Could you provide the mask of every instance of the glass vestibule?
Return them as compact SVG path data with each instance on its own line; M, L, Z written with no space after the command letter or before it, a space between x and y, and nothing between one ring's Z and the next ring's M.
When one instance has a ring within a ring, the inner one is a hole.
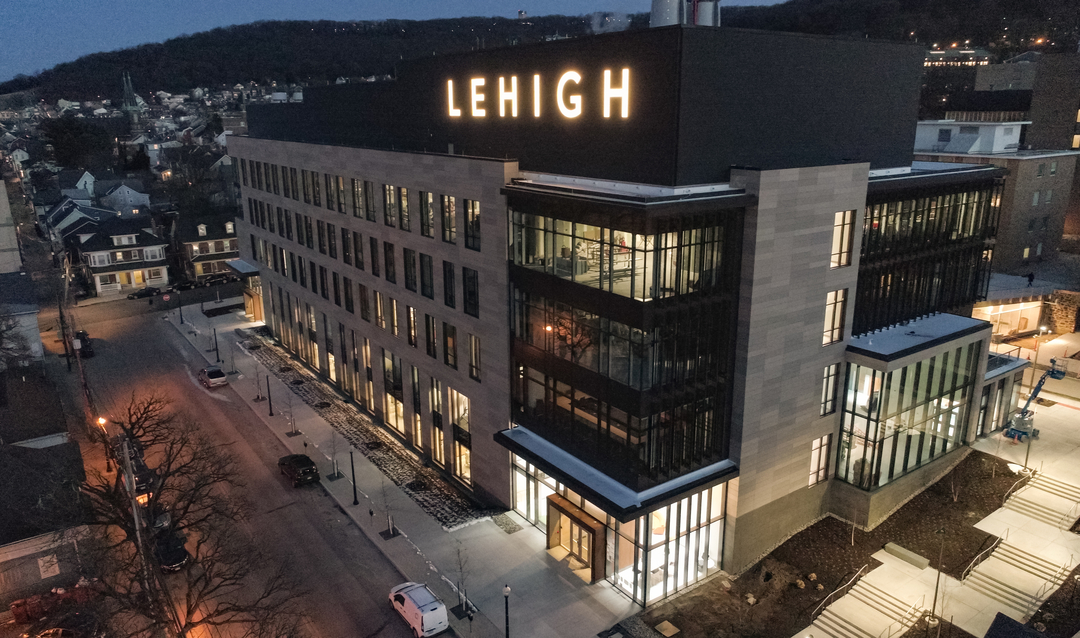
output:
M972 310L972 318L988 321L993 325L993 335L1009 336L1039 331L1043 305L1041 301L977 307Z
M844 403L841 440L838 455L837 478L867 490L878 488L949 452L962 442L977 369L977 358L981 350L981 342L975 342L942 353L891 372L885 372L849 362Z
M602 524L606 531L603 538L592 537L588 542L604 543L604 577L638 603L647 604L671 595L720 570L723 544L726 484L717 485L694 493L674 503L658 508L623 524L516 454L512 456L514 509L530 522L544 530L555 530L559 537L548 541L560 546L565 539L569 549L582 550L579 533L578 545L574 545L573 527L564 525L548 526L548 516L561 516L557 509L549 510L548 497L555 494L566 499Z
M717 225L695 228L672 227L666 231L643 234L519 212L512 209L512 257L514 264L551 274L584 285L643 301L677 295L721 286L723 228ZM672 224L704 224L701 220L681 219Z

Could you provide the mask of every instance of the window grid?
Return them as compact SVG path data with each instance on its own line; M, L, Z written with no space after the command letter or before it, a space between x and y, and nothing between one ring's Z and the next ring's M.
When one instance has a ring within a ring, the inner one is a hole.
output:
M832 240L832 251L830 265L831 269L850 266L853 241L854 215L854 210L836 212L834 218L834 224Z
M812 446L809 478L808 485L812 486L825 481L828 474L828 466L831 438L831 434L826 435L813 441Z
M470 354L469 371L469 377L480 382L481 351L480 344L480 338L476 335L469 334L469 350Z
M846 304L847 288L830 292L827 295L823 336L823 346L842 341L844 332L844 318L846 311Z
M454 264L447 261L443 261L444 304L451 308L456 308L456 300L455 271Z
M472 200L464 200L465 213L466 217L465 222L465 247L477 251L481 250L480 205L478 201Z
M443 195L441 199L442 235L443 241L449 243L456 243L456 198L452 196Z
M830 415L836 411L836 396L838 384L838 376L839 364L832 364L824 368L822 388L822 394L820 410L820 416Z

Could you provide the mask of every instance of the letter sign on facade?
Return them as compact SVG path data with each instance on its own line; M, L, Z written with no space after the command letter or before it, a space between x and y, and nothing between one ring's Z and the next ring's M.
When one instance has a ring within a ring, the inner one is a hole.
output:
M611 69L603 69L601 111L603 118L612 118L612 101L619 100L618 118L628 119L630 110L630 68L621 68L620 84L614 86ZM564 118L571 119L581 117L585 105L582 92L572 92L581 85L583 78L578 71L568 70L561 75L556 85L554 100L559 112ZM495 98L498 104L499 117L517 117L519 99L517 75L498 76ZM474 118L485 118L487 109L483 107L487 96L482 90L486 85L486 77L474 77L469 79L470 89L468 101L470 115ZM533 74L532 91L533 118L540 118L542 111L541 105L543 97L540 74ZM447 112L450 117L462 117L462 109L455 104L454 81L447 79Z

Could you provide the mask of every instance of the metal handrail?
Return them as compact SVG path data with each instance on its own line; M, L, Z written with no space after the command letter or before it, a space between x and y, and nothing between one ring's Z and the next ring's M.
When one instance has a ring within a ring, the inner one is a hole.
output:
M1034 470L1029 476L1023 476L1014 483L1006 493L1003 499L1002 504L1003 507L1013 492L1021 482L1034 478L1035 474Z
M915 624L916 619L924 613L926 613L924 609L921 609L925 601L925 595L923 595L909 607L907 611L896 620L888 626L879 634L879 638L892 638L893 634L892 627L899 623L898 630L903 631ZM910 625L904 625L909 616L912 616ZM916 609L920 609L921 614L912 615Z
M990 547L978 554L964 571L960 580L961 582L965 581L972 571L996 549L1002 542L1008 538L1009 528L1006 528L1004 537L999 537L992 543Z
M1080 506L1080 502L1076 502L1059 520L1058 527L1062 529L1068 529L1072 526L1067 524L1071 521L1075 522L1078 515L1077 511Z
M810 615L810 621L813 622L820 613L822 609L829 601L835 595L843 590L845 594L863 574L863 573L868 567L868 563L859 569L849 581L833 590L818 606Z
M1047 594L1050 589L1064 583L1064 577L1069 571L1071 561L1071 557L1069 562L1062 565L1057 572L1044 583L1033 597L1029 600L1025 610L1025 614L1026 618L1030 618L1037 610L1044 598L1044 594Z

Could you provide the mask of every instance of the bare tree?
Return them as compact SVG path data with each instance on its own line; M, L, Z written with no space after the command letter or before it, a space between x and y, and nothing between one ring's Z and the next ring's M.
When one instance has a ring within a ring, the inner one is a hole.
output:
M5 307L0 306L0 371L20 365L30 360L30 350L29 345L24 335L19 321L15 316L6 314Z
M171 636L186 636L198 627L230 627L228 634L245 638L280 638L297 634L301 616L293 601L298 596L286 565L263 556L251 534L243 532L249 509L234 489L242 486L234 460L225 447L217 445L190 421L174 416L166 399L153 394L142 397L133 395L118 425L122 431L142 442L142 459L157 474L145 503L134 508L120 471L113 477L90 469L82 491L82 509L90 534L78 541L84 569L99 580L100 589L114 611L114 623L126 636L151 638L163 632ZM181 536L191 557L190 564L177 575L163 579L154 541L166 534ZM172 519L158 531L151 516L168 511Z

